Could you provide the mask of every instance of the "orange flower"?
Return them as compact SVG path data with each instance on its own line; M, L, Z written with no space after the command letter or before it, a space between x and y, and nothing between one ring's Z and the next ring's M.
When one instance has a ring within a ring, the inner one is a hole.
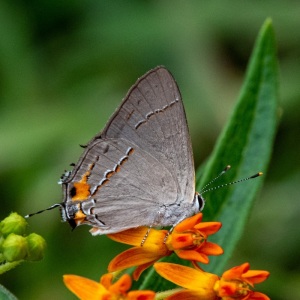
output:
M232 268L225 272L223 274L220 280L215 284L215 290L218 296L225 299L235 299L248 300L252 299L259 300L267 300L270 298L265 295L261 293L252 291L251 288L253 288L254 284L260 283L266 280L269 276L269 272L260 270L249 270L250 266L248 262L241 265L233 268Z
M167 239L166 243L169 250L174 250L175 252L180 258L190 260L194 262L200 262L206 264L209 262L208 255L219 255L223 254L223 249L218 245L214 243L207 241L208 236L213 234L217 232L221 227L221 222L205 222L201 223L203 214L199 213L195 215L186 219L177 225Z
M114 283L112 283L113 275L111 274L106 274L101 277L100 283L94 281L80 276L74 275L64 275L63 278L64 282L68 289L74 293L79 299L84 300L151 300L155 298L155 292L149 290L147 291L130 291L127 293L131 286L131 279L129 275L125 274L118 280Z
M159 230L151 229L142 247L141 243L144 237L146 236L148 229L147 227L139 227L114 234L110 234L107 236L116 241L135 246L123 252L118 255L109 263L108 268L109 272L119 271L131 267L138 266L133 274L133 278L137 280L142 272L156 261L163 257L170 255L172 252L166 246L164 242L165 238L168 233L168 230Z
M269 272L257 270L249 271L249 264L245 263L241 265L228 270L220 278L216 275L199 270L179 265L168 263L155 263L154 268L161 276L185 289L175 293L166 298L166 300L182 300L186 299L193 300L199 299L208 300L215 300L219 299L228 300L269 300L269 297L261 293L252 291L251 289L255 283L259 283L267 279Z
M168 256L174 252L181 258L196 262L209 263L208 255L219 255L223 253L222 248L216 244L207 241L208 236L217 232L221 226L221 222L207 222L201 223L202 217L202 212L195 215L184 220L176 226L171 234L166 230L161 230L151 229L143 245L140 245L148 231L148 227L143 227L135 228L114 234L109 234L108 237L116 241L134 246L115 257L110 263L108 267L109 272L121 270L134 266L138 266L133 275L133 279L138 279L139 275L147 268L162 257Z

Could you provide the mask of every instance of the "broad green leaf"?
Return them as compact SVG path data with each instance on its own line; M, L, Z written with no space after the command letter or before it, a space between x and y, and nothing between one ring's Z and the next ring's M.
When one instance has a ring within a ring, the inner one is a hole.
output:
M0 300L17 300L17 298L9 291L4 287L1 284L0 287Z
M228 123L225 127L208 162L200 183L200 187L206 183L228 164L232 166L231 170L221 178L220 183L228 182L249 176L259 171L266 173L268 164L270 160L277 123L278 97L278 76L275 39L271 20L267 20L262 27L258 36L255 47L250 60L245 79L239 98ZM242 233L249 215L256 194L263 181L263 176L251 180L205 194L207 199L204 214L205 220L213 220L222 222L222 229L209 240L216 242L223 247L225 253L219 257L213 257L205 270L217 273L221 273L226 262L231 255Z
M245 80L239 97L231 117L220 136L213 152L204 169L201 167L201 181L196 183L199 190L229 164L233 167L215 183L221 184L249 176L259 171L266 172L270 158L277 124L278 78L275 39L271 20L268 19L261 28L248 67ZM243 231L256 194L263 181L263 176L249 181L206 193L206 205L203 212L205 220L221 221L223 225L220 231L210 239L223 247L225 254L217 257L211 257L211 262L206 266L201 265L206 270L217 274L221 274L226 263L237 243ZM144 274L140 288L161 291L173 287L172 283L168 283L151 269L148 273ZM170 258L164 259L170 261L179 263L179 259L173 254ZM187 264L181 260L180 264Z

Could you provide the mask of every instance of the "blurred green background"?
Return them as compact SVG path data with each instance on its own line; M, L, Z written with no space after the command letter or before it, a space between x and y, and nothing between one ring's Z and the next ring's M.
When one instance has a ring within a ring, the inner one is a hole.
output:
M25 215L61 201L61 189L57 182L60 176L70 163L76 162L82 150L78 145L88 142L94 134L100 131L136 79L155 66L163 64L173 73L180 87L184 101L193 144L196 168L209 156L216 139L229 116L240 89L249 57L258 31L267 16L273 19L277 39L280 68L280 123L269 171L265 176L265 185L257 200L247 227L229 267L248 261L253 269L268 269L272 274L267 282L258 286L258 290L267 293L271 299L300 299L300 249L299 226L300 204L299 200L300 166L300 3L293 1L110 1L39 1L9 0L0 2L0 166L1 220L12 211ZM55 210L29 219L30 230L42 235L47 240L48 248L45 259L38 263L25 263L0 277L0 282L21 299L76 299L63 285L62 275L71 273L97 280L105 272L108 261L125 248L103 237L92 237L88 232L89 227L83 226L72 232L68 224L61 224L59 212ZM253 165L253 173L259 171Z

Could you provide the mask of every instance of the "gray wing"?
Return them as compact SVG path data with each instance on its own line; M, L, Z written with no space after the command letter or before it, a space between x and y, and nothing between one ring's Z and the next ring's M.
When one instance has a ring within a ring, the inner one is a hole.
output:
M177 189L178 199L192 203L194 197L195 187L195 178L192 148L184 109L179 89L172 75L163 67L157 67L141 77L129 91L127 95L100 135L95 137L95 139L123 138L133 143L151 155L161 163L170 173L176 183ZM167 199L162 195L161 200L169 204L174 199Z
M157 218L161 203L165 201L175 203L177 196L177 192L176 185L170 172L157 160L134 144L122 139L97 140L91 146L78 167L82 170L87 170L87 182L89 186L90 194L89 199L82 202L82 207L83 211L87 216L88 224L101 228L101 232L106 234L144 225L155 225L155 221L160 225L166 225L161 223ZM82 172L77 172L71 182L76 183L82 180ZM98 220L104 226L96 226ZM71 183L68 190L72 189ZM97 220L94 219L95 215Z
M131 89L102 132L91 141L68 180L67 195L72 195L73 184L86 178L90 193L88 199L82 201L82 210L87 216L86 223L99 228L100 233L106 234L144 225L171 225L178 221L187 209L177 206L184 204L187 208L192 207L194 195L194 169L191 145L185 114L180 93L176 83L171 74L164 67L159 67L150 71L138 80ZM73 202L70 198L66 201L71 207Z

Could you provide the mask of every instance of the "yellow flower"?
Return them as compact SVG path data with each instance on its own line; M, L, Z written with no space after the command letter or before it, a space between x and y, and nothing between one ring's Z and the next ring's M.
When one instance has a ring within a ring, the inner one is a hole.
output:
M113 274L106 274L101 277L100 283L80 276L74 275L64 275L63 278L64 282L68 289L74 293L79 299L84 300L153 300L155 297L155 292L149 290L147 291L128 291L131 286L131 279L129 275L125 274L118 280L114 283L112 283L113 278Z
M151 229L143 245L141 244L148 231L148 227L142 227L130 229L125 231L113 234L109 234L108 237L116 241L134 246L118 255L111 261L108 267L109 272L119 271L131 267L137 266L137 267L132 277L137 280L141 273L155 262L161 258L169 255L175 252L180 258L190 260L193 262L209 263L208 255L219 255L223 253L222 248L216 244L207 241L208 236L217 232L221 226L221 222L205 222L201 223L202 219L202 213L199 213L194 216L188 218L179 223L170 234L167 230L161 230Z
M167 263L155 263L154 268L162 277L184 288L183 290L176 292L165 299L168 300L185 300L183 299L194 300L198 299L207 300L269 300L269 297L261 293L252 290L254 284L259 283L267 279L270 272L258 270L249 270L249 264L245 263L240 266L235 267L223 273L222 277L220 279L217 275L201 271L201 270L175 264Z

